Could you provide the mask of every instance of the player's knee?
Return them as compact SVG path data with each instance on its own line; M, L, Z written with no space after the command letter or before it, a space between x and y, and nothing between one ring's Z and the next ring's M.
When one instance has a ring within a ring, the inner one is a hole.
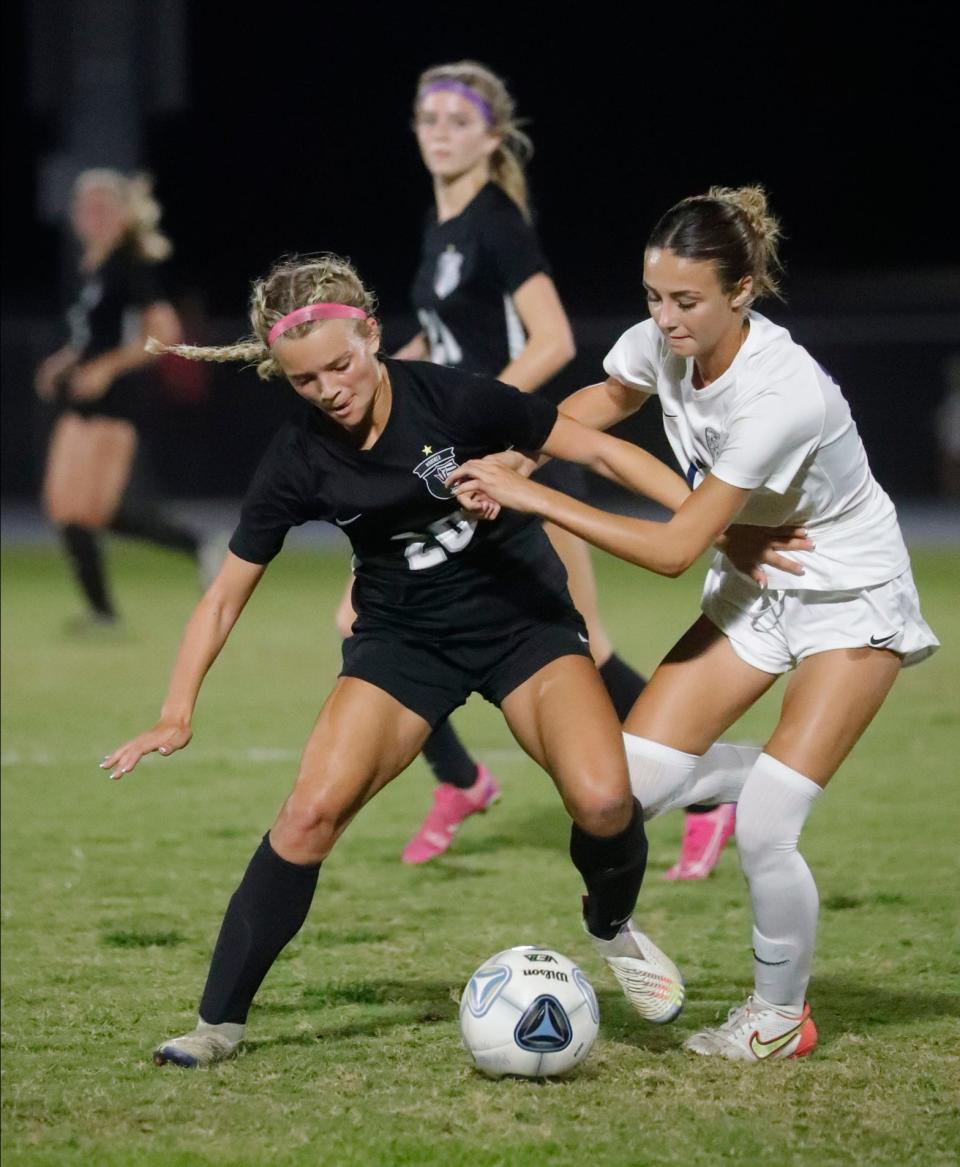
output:
M310 854L316 862L324 859L332 849L345 812L339 800L328 791L311 790L305 787L298 787L289 796L273 829L273 833L280 845L297 854Z
M779 859L787 852L796 851L798 841L766 813L762 814L755 812L749 800L738 805L736 823L736 843L741 866L745 876L749 879L776 865Z
M614 789L608 784L597 783L588 785L575 792L574 796L565 798L571 816L581 829L593 835L607 836L624 830L629 823L633 813L633 799L628 787Z

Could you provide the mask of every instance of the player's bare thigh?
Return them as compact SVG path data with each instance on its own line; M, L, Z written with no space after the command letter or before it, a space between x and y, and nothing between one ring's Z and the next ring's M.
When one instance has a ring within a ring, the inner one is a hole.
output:
M46 466L43 493L45 508L52 521L58 524L75 523L96 527L106 526L114 515L127 484L137 444L136 430L130 422L121 419L105 418L84 419L69 413L58 419L52 435Z
M619 722L594 665L585 657L575 655L560 657L546 665L506 697L500 707L520 746L552 777L572 818L585 830L602 836L617 833L628 825L632 811L632 799Z
M676 644L656 670L625 721L623 729L627 732L691 754L702 755L777 679L777 675L765 672L743 661L734 651L727 638L705 616L701 616Z
M900 658L889 650L863 647L825 651L809 656L800 662L788 683L778 724L765 749L767 753L824 787L875 716L899 674L901 666Z
M271 843L278 854L294 863L315 863L325 858L342 832L365 803L408 766L421 750L431 729L427 721L376 686L358 678L340 677L322 709L305 746L296 783L271 830Z

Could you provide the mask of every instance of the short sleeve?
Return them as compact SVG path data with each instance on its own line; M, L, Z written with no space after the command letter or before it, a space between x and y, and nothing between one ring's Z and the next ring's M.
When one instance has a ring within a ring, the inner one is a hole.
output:
M316 504L310 505L310 472L303 450L302 439L295 427L287 425L278 431L262 458L243 502L240 520L230 540L229 548L232 553L248 562L266 565L280 552L288 531L315 516Z
M528 394L491 378L476 376L468 391L455 394L452 399L455 414L454 425L460 439L499 449L514 448L524 451L538 451L547 439L556 422L558 411L556 405L537 394Z
M625 385L636 388L647 394L656 394L661 342L654 320L646 320L632 327L622 334L604 359L603 366L606 373Z
M825 413L822 398L815 385L805 392L802 387L792 386L792 392L784 392L784 385L756 393L743 407L736 410L729 423L726 439L710 473L732 486L748 489L763 487L780 495L786 492L802 467L815 453L819 446Z
M519 209L512 205L502 209L485 224L484 240L500 285L504 291L511 295L533 276L540 273L549 274L549 267L541 249L537 235L531 224L525 220Z

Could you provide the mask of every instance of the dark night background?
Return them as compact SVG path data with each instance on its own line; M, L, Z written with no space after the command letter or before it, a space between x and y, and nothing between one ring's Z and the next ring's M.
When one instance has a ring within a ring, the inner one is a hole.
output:
M139 164L153 174L176 251L171 271L179 294L201 292L211 335L242 330L247 283L283 252L333 250L349 255L378 292L391 346L411 332L406 293L416 264L421 220L432 194L409 128L415 78L428 65L470 56L505 76L536 145L530 176L539 230L578 336L580 354L556 393L597 378L603 354L624 326L645 315L638 289L642 242L658 215L679 198L715 184L764 183L784 224L788 306L760 306L791 327L845 386L881 482L906 494L938 491L933 413L946 391L946 362L960 350L960 234L957 230L957 65L946 5L574 6L269 4L250 9L200 2L183 5L181 108L143 114ZM3 473L6 492L29 493L36 478L22 430L37 423L22 382L40 338L57 343L57 274L62 261L62 233L38 208L42 159L61 145L65 113L53 107L67 32L49 26L73 5L22 1L5 7L4 276L4 412L17 434L17 467ZM235 435L233 464L165 483L167 490L230 494L238 489L276 411L276 392L233 372L229 389L218 378L203 409L161 425L175 465L177 443L193 450L227 426Z

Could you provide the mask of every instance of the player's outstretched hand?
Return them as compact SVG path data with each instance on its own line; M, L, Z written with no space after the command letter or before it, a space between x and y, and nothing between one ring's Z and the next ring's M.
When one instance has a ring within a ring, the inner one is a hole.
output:
M800 578L804 573L803 565L794 560L780 553L813 550L815 546L804 528L792 527L767 527L743 525L731 525L715 544L727 556L738 570L749 576L760 586L767 586L768 579L762 565L773 567Z
M534 512L538 487L527 478L509 468L494 457L466 461L446 479L446 484L452 491L459 501L473 494L482 495L498 504L520 512Z
M108 771L111 779L117 780L133 770L142 757L154 751L167 756L185 747L191 741L192 731L189 725L161 720L154 727L122 745L105 757L99 765L102 770Z

